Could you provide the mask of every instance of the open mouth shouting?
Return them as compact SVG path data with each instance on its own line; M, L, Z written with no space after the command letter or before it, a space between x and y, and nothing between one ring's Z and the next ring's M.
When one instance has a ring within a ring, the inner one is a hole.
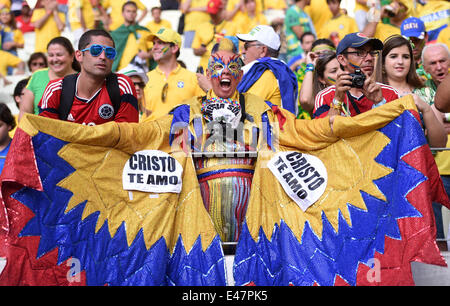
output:
M225 89L229 89L231 86L231 79L227 77L223 77L225 78L220 79L219 83L222 88Z

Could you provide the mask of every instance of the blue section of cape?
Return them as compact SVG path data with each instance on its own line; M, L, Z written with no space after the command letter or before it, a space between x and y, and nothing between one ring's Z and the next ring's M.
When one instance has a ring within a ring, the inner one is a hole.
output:
M243 93L247 92L266 70L270 70L274 75L278 81L278 83L282 100L282 108L287 110L296 115L297 110L298 88L297 79L295 75L286 64L279 60L267 57L265 57L257 60L257 61L243 77L238 86L238 91Z

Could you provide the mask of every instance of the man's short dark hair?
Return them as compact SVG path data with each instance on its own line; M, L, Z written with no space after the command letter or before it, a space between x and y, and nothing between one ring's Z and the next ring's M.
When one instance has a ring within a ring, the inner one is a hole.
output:
M315 39L315 35L311 32L305 32L301 35L300 40L300 42L303 43L303 41L304 37L309 36L313 36Z
M266 46L268 55L269 57L278 58L279 54L279 50L276 50L271 48L267 46Z
M125 2L122 6L122 13L127 5L131 5L135 7L137 10L138 8L136 2L132 1L129 1Z
M85 49L91 42L93 36L102 36L110 39L113 43L113 47L115 47L115 43L113 38L112 37L107 31L100 29L95 29L93 30L89 30L84 33L81 37L79 41L78 48L80 50Z

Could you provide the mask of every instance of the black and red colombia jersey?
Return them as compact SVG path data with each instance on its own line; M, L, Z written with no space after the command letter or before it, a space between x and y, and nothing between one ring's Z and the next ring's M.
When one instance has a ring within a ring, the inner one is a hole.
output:
M110 121L123 122L138 122L139 118L138 107L138 102L136 96L136 91L133 83L129 77L121 74L117 74L118 83L121 97L120 98L121 101L119 109L114 119L114 109L107 90L105 81L102 87L93 97L88 100L82 99L75 95L73 104L67 119L67 121L88 125L96 125L105 123ZM39 105L41 111L40 115L46 117L57 119L59 118L58 111L62 89L62 84L63 78L48 83Z

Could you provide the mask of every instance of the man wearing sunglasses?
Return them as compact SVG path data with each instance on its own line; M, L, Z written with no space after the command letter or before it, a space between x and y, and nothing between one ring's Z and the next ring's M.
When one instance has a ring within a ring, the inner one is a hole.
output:
M101 30L89 30L82 35L79 42L79 49L75 53L76 60L81 64L81 73L50 82L47 86L39 105L42 110L40 115L51 118L60 119L82 124L91 125L103 124L110 121L123 122L138 122L138 105L134 85L130 78L121 74L112 74L111 69L116 53L113 40L108 32ZM74 97L67 108L66 96ZM66 107L68 111L62 111Z
M367 111L375 107L399 98L397 91L390 86L375 82L374 77L375 62L379 52L383 47L382 42L375 38L370 38L360 33L350 33L345 36L337 46L336 55L342 70L337 76L336 85L331 86L323 90L316 95L313 113L313 118L320 118L330 115L340 115L353 116Z

